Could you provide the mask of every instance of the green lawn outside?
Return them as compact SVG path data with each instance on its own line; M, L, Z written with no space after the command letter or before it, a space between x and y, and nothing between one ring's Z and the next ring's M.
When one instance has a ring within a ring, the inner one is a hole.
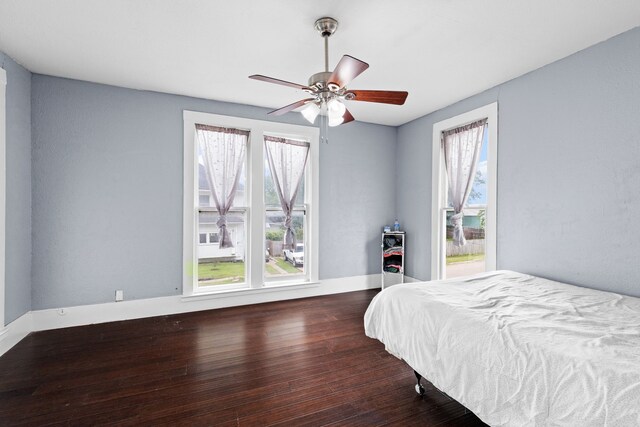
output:
M268 274L270 274L275 275L280 274L278 270L271 265L267 264L266 265L266 270Z
M207 262L198 264L198 278L200 286L218 285L223 284L244 282L245 268L244 262Z
M290 263L286 261L282 258L275 258L276 262L277 265L288 273L300 273L301 271L300 269L295 267Z
M464 255L452 256L448 256L446 259L446 264L451 264L463 262L476 261L482 260L486 257L484 253L481 254Z
M245 282L245 266L244 262L203 262L198 264L198 278L199 286L210 286ZM302 269L295 267L282 258L276 257L272 257L279 268L290 274L293 273L298 274L302 272ZM265 266L267 274L274 275L284 274L274 266L267 263Z

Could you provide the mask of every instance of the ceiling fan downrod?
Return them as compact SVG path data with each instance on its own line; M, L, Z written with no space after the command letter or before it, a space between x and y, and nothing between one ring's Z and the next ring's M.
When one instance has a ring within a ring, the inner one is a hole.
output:
M324 71L315 74L310 77L308 83L308 87L316 87L319 89L325 89L328 81L332 73L329 69L329 57L328 38L334 34L338 27L338 22L336 19L329 17L323 17L315 21L314 27L320 34L324 41Z
M329 72L328 49L328 38L335 33L338 27L338 22L336 19L329 17L322 17L315 21L314 28L320 33L324 40L325 60L325 72Z
M325 72L328 72L329 70L328 48L328 40L329 36L328 35L324 35L323 38L324 38L324 42L325 58L324 56L325 62Z

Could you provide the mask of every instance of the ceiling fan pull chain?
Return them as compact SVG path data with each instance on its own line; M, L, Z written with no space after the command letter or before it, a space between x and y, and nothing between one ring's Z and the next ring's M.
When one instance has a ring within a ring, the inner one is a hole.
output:
M328 121L327 116L323 115L320 115L320 121L319 125L320 129L320 139L322 143L328 144Z
M328 130L329 132L328 125L328 115L324 117L325 135L325 143L327 144L329 143L328 136Z

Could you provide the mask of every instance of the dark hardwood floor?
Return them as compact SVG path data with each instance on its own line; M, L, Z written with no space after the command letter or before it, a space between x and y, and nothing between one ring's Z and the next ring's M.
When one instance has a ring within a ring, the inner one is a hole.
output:
M364 336L363 315L376 290L328 296L55 330L33 333L0 358L0 425L90 425L103 424L126 425L326 425L363 426L378 425L471 426L485 425L461 405L426 383L427 393L422 398L415 393L413 372L406 364L386 353L382 344Z

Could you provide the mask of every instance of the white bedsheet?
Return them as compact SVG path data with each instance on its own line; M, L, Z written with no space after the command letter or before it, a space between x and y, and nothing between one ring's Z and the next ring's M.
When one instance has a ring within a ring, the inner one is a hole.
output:
M365 334L383 342L388 352L403 360L438 388L463 404L488 424L495 426L640 426L640 299L573 286L509 271L498 271L459 279L398 285L385 289L373 299L365 315Z

